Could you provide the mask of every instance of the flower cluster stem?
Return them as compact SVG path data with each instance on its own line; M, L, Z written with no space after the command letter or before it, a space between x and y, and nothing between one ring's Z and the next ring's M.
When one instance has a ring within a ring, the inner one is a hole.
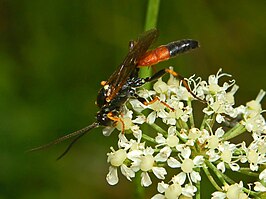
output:
M207 167L205 164L203 167L203 171L204 171L207 177L216 190L221 191L222 191L222 190L216 182L212 176L207 168Z
M141 173L139 172L137 172L134 181L136 187L135 194L135 198L144 199L145 197L145 189L142 185L141 187Z
M196 184L197 191L195 195L195 197L196 199L200 199L201 197L201 185L199 180ZM195 170L200 173L200 168L196 168Z
M154 124L150 124L151 127L157 131L165 136L167 136L167 132L159 126L157 124L153 123Z
M212 163L207 160L205 160L205 164L209 167L208 168L212 169L212 170L216 175L218 178L222 183L224 186L226 183L226 182L223 175L222 174Z
M151 137L145 134L142 134L142 138L147 141L154 143L156 143L154 138Z
M249 169L251 168L240 168L239 172L246 175L256 177L258 178L259 176L259 174L255 172L253 172Z
M223 136L223 140L228 140L241 134L245 132L246 131L245 126L240 123L237 124L231 129Z

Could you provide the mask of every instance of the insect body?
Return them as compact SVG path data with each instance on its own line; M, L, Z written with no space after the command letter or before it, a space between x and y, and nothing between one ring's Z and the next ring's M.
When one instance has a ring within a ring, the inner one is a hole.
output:
M130 42L129 52L122 63L110 77L106 82L102 82L102 87L98 93L96 103L99 108L99 110L96 115L96 121L91 125L62 137L47 144L30 150L33 151L45 148L63 141L72 137L76 137L71 143L63 154L59 158L63 157L77 140L92 129L101 126L114 126L119 120L122 124L122 132L124 129L124 124L120 116L124 104L129 98L134 97L144 104L148 104L145 99L138 96L136 92L136 89L147 83L158 79L166 73L170 73L179 78L183 83L183 84L192 95L197 98L191 91L187 83L181 75L171 70L167 69L163 69L154 74L153 76L145 78L140 78L138 74L141 67L147 66L151 66L165 60L196 48L199 46L198 42L194 40L184 40L172 42L166 45L161 46L153 50L148 51L148 49L157 37L159 32L155 29L150 30L145 32L135 41Z
M182 77L174 72L167 69L160 70L151 77L145 78L141 78L138 76L139 68L146 66L151 66L160 62L176 56L181 53L183 53L196 48L200 46L196 40L184 40L172 42L166 45L161 46L153 50L147 51L147 50L158 35L158 31L155 29L146 32L136 41L130 43L130 52L126 57L123 63L118 68L111 76L107 82L105 82L101 90L99 91L97 99L97 104L100 110L97 114L97 121L99 125L108 126L113 125L114 122L121 120L118 116L120 115L122 106L130 97L135 97L144 103L145 100L136 95L136 89L144 84L155 80L162 76L167 72L173 73L180 78L183 79ZM189 87L186 88L190 91Z

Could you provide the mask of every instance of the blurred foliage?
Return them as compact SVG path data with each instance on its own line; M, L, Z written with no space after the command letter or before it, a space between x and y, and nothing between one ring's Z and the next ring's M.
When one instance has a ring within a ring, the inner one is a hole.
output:
M106 155L111 145L116 146L116 133L107 138L103 136L100 129L94 130L77 144L65 158L59 161L55 161L56 157L66 148L67 143L61 144L45 151L27 154L25 150L92 123L97 109L94 103L100 84L100 80L106 80L123 59L128 50L128 41L137 37L144 29L146 6L147 2L142 0L116 1L90 1L79 0L75 1L61 0L53 1L49 0L23 1L0 0L0 108L1 112L0 125L1 130L0 139L0 199L10 198L15 199L44 199L62 198L66 199L97 198L134 198L134 184L127 181L122 177L120 182L117 186L111 187L105 182L105 176L109 170L106 161ZM261 88L266 89L265 77L266 15L266 0L250 1L215 1L170 0L161 2L158 25L161 35L157 42L158 45L178 39L191 38L199 40L202 47L198 50L163 63L158 66L160 68L173 65L178 72L187 77L193 74L206 78L209 74L216 73L221 66L225 72L232 74L240 88L236 96L238 104L254 99ZM153 186L148 196L155 192L157 186Z

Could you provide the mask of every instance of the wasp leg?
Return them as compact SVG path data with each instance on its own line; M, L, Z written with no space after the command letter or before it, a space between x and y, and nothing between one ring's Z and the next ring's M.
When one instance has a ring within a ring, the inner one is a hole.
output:
M125 129L125 125L123 120L120 118L112 115L114 114L111 112L107 114L107 117L117 123L117 122L121 122L122 126L122 134L124 134Z
M163 69L154 74L153 76L145 78L145 82L151 82L156 80L161 77L167 73L171 74L175 77L182 81L182 82L184 86L191 95L195 98L204 103L206 103L206 101L201 99L194 94L190 88L187 81L185 80L183 76L182 76L178 73L173 70L166 68L167 69Z
M173 108L167 104L167 103L160 100L157 96L153 96L153 99L150 101L148 101L144 98L140 97L139 95L135 94L134 97L140 101L140 102L146 106L147 106L156 102L157 101L158 101L168 108L172 111L174 111L174 108Z

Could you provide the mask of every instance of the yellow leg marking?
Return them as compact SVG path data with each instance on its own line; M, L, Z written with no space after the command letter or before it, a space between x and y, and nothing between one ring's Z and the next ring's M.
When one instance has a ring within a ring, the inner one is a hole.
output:
M113 115L111 112L107 114L107 117L112 120L116 122L121 122L122 126L122 134L124 134L125 129L125 125L122 119L118 117L114 116Z
M101 83L101 86L105 86L107 82L108 81L101 81L100 85Z
M154 103L157 101L158 101L168 108L172 111L174 111L174 108L171 107L166 103L162 101L157 97L154 97L151 101L148 102L144 102L144 106L145 104L146 106Z
M174 71L169 69L165 69L166 72L170 74L171 74L176 77L181 76L179 75Z

